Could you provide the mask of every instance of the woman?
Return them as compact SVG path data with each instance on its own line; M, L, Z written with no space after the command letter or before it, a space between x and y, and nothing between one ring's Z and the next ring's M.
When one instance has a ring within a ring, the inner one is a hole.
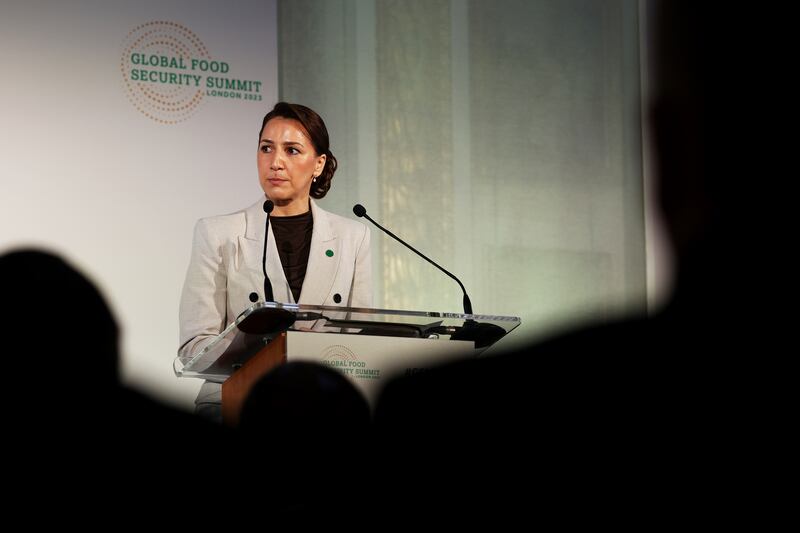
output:
M259 137L257 160L259 180L266 197L274 203L267 242L267 272L272 288L274 301L315 305L333 305L345 307L371 307L371 269L369 229L361 223L332 214L318 207L312 198L321 200L330 188L338 163L329 148L329 136L324 122L316 112L302 105L279 102L263 119ZM266 216L263 196L250 207L232 214L200 219L195 227L192 254L182 294L180 308L180 357L188 359L197 354L255 300L264 300L263 250ZM196 400L196 412L219 420L221 384L205 381Z

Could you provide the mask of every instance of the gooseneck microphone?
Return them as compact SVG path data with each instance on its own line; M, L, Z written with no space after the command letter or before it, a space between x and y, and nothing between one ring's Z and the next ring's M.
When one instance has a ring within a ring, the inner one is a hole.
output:
M455 276L424 255L388 230L383 227L372 219L367 213L365 208L360 204L356 204L353 208L354 214L359 217L364 217L381 230L389 235L411 250L431 264L443 272L458 283L463 292L463 301L464 313L469 315L473 314L471 302L468 296L464 286L460 280Z
M269 232L269 226L270 214L274 207L274 203L268 199L263 203L263 209L267 215L266 217L264 241L262 265L264 276L264 289L265 301L269 302L274 300L272 286L267 274L266 265L267 244Z

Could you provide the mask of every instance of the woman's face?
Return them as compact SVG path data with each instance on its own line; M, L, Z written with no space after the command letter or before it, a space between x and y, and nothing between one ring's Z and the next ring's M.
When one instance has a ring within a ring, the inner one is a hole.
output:
M268 121L261 133L258 150L257 163L260 183L267 196L279 207L289 208L294 212L304 213L308 208L308 201L312 180L322 172L325 164L326 156L317 154L301 123L293 119L277 117Z

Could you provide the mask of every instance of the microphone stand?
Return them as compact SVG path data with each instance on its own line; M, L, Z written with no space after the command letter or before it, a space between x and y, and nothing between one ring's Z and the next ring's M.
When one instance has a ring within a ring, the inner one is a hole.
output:
M466 318L462 326L442 326L430 328L428 332L450 335L452 340L465 340L474 341L476 347L481 348L491 345L505 335L505 330L499 326L489 323L480 323L471 318ZM463 300L464 314L473 315L472 305L462 282L454 275L440 266L387 229L382 226L372 219L361 204L356 204L353 208L354 214L359 217L364 217L381 230L414 252L458 283L463 293Z

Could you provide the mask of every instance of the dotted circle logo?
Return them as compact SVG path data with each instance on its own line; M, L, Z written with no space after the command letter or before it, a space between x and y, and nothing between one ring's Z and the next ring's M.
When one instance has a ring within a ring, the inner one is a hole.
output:
M348 348L342 345L330 345L322 353L322 358L324 362L335 360L342 361L356 361L358 360L355 354Z
M164 21L152 21L136 27L125 38L120 68L128 100L144 115L157 122L165 124L173 124L181 122L192 116L203 102L203 90L196 82L194 77L186 73L186 67L193 59L210 61L210 54L198 37L186 27L174 22Z

